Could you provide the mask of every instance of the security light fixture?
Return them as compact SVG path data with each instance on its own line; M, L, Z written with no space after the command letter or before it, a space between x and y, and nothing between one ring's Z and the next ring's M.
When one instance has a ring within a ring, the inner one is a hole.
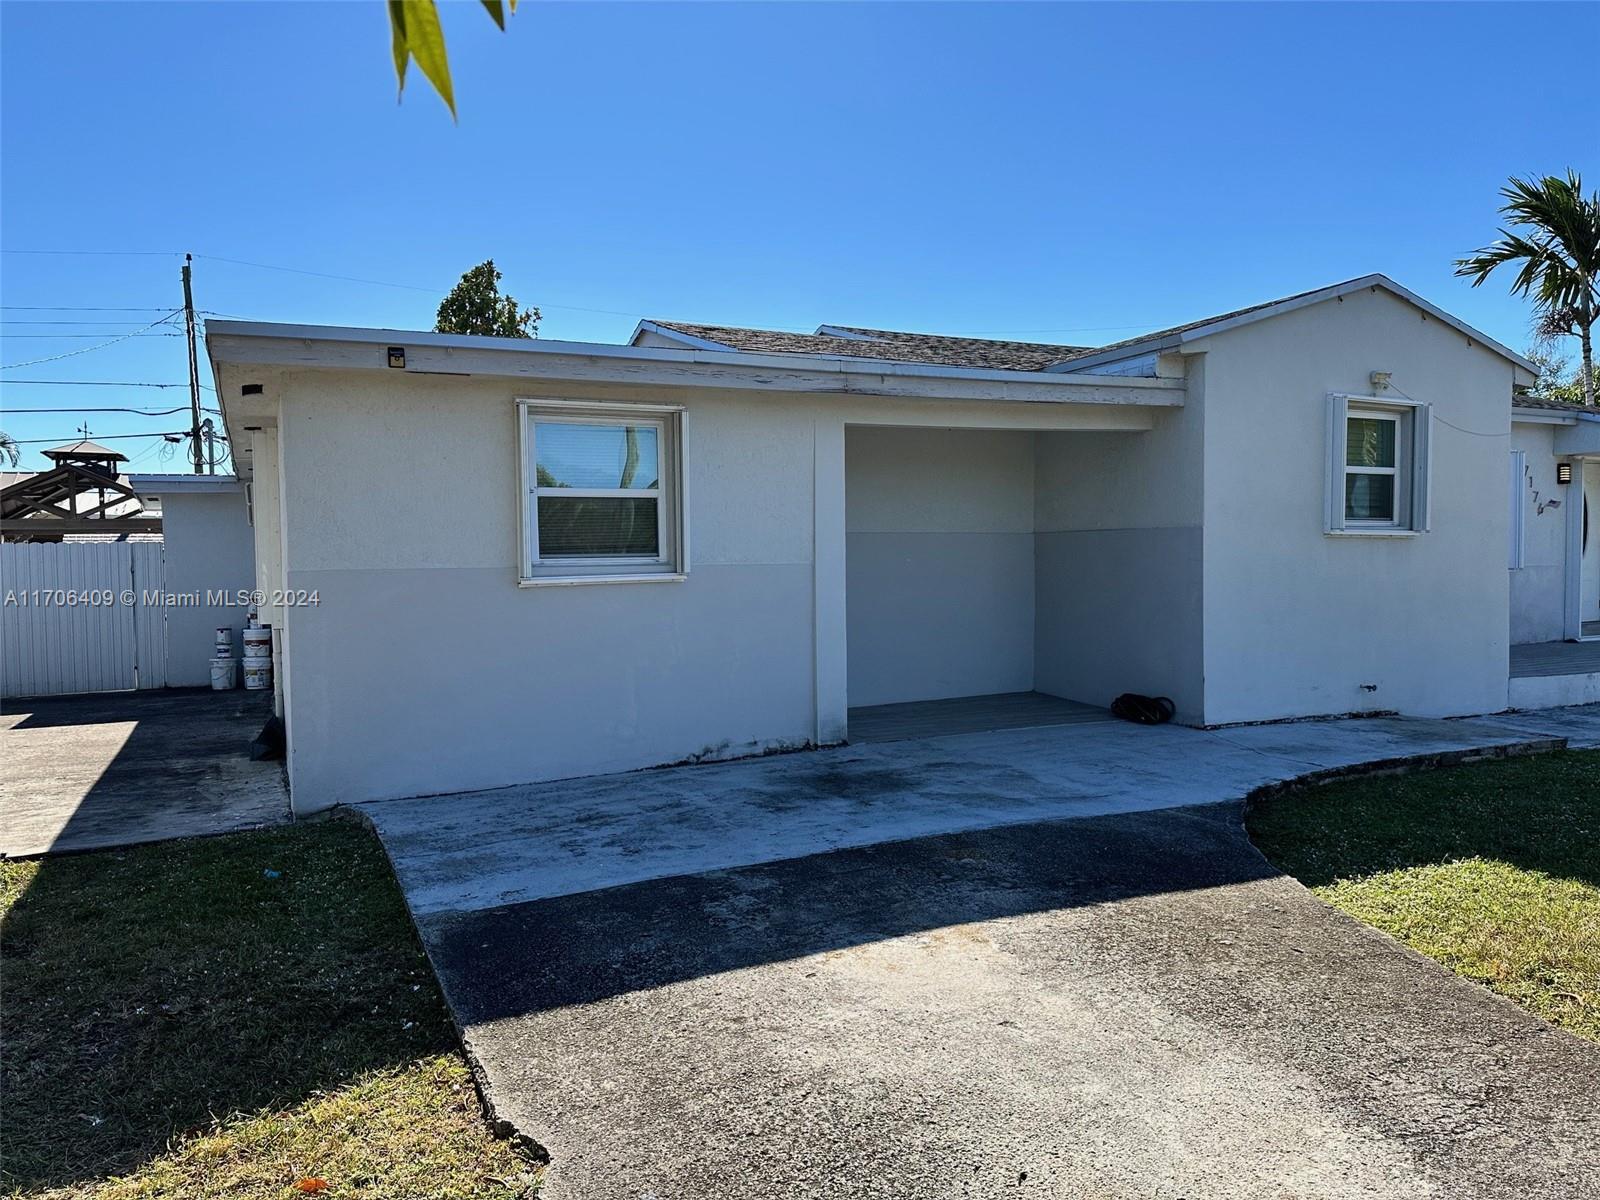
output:
M1392 372L1384 371L1372 371L1369 377L1372 388L1376 392L1381 392L1389 389Z

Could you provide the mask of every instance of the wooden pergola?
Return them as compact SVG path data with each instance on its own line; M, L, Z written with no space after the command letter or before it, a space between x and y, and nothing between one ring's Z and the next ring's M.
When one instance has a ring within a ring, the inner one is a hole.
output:
M133 490L119 478L119 463L126 461L126 456L93 442L86 440L42 452L54 464L50 469L21 479L0 491L0 540L41 542L60 541L64 536L84 534L122 536L135 533L160 533L162 528L161 518L144 515L143 505Z

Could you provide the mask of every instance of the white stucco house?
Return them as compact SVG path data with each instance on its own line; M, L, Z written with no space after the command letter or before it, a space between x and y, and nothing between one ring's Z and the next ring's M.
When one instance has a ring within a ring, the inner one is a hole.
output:
M1534 374L1529 362L1383 276L1373 275L1109 346L1084 348L825 326L810 335L645 320L626 346L211 320L206 341L241 474L250 480L258 586L294 602L263 611L278 633L278 682L295 808L438 793L843 742L863 708L1030 691L1101 707L1125 690L1172 697L1180 722L1211 725L1370 711L1449 715L1498 711L1511 703L1511 641L1543 643L1562 672L1535 702L1567 702L1600 679L1600 666L1563 658L1600 592L1583 572L1584 535L1571 519L1600 426L1584 413L1512 409ZM1578 464L1573 484L1553 481L1560 462ZM1523 501L1507 458L1533 480Z

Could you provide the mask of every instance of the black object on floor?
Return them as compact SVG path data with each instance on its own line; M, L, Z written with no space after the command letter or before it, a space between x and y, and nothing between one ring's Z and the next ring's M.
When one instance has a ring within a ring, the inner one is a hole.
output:
M284 726L280 717L271 716L250 746L250 757L252 761L281 759L284 754L286 740Z
M1124 693L1115 698L1111 705L1112 713L1122 719L1141 724L1154 725L1165 723L1171 720L1175 714L1175 703L1166 697L1152 697L1131 693Z

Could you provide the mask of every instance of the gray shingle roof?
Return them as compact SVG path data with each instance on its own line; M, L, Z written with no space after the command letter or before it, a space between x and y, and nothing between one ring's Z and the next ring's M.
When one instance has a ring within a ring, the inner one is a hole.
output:
M1338 298L1361 287L1384 288L1465 332L1475 340L1528 368L1526 360L1383 276L1374 273L1094 347L948 336L826 324L810 334L654 320L648 324L742 351L830 355L964 367L1024 371L1038 371L1092 357L1095 362L1117 358L1116 352L1158 343L1196 331L1302 301Z
M652 319L651 324L741 351L843 356L960 367L1034 371L1086 351L1085 347L830 326L856 336L817 333L807 334Z
M1600 415L1600 407L1546 398L1542 398L1524 395L1518 395L1513 397L1513 406L1518 408L1578 412L1594 415Z

